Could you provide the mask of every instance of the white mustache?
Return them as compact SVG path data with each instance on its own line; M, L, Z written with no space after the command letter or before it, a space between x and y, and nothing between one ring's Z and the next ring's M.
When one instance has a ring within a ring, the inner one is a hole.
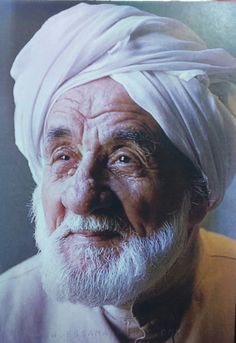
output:
M120 217L96 216L93 215L89 216L83 216L77 215L72 212L68 212L64 218L62 222L58 227L56 231L58 238L62 238L71 233L79 233L85 231L98 231L103 232L107 231L111 232L118 233L122 236L126 236L128 232L133 231L133 229L129 222Z

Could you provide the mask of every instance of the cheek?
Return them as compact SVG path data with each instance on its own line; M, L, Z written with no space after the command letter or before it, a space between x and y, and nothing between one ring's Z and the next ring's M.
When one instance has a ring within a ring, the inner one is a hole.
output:
M158 225L162 220L160 219L160 215L158 215L158 210L160 198L159 193L159 184L156 180L144 179L142 180L128 181L124 183L120 184L116 184L117 191L116 192L123 206L123 208L128 219L135 230L141 237L153 231Z
M46 224L50 232L53 232L63 220L65 214L65 210L61 202L60 190L59 190L53 185L49 183L51 182L43 182L42 191L42 202L45 218Z

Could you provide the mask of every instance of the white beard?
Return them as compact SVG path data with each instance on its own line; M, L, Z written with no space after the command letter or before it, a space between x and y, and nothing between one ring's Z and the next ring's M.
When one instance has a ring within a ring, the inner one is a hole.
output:
M186 225L190 204L189 198L186 194L181 209L171 222L165 224L149 237L139 237L135 234L131 235L128 239L121 241L119 248L115 247L100 248L95 246L85 246L64 238L69 228L76 232L87 229L95 231L112 230L120 232L125 238L127 231L123 233L121 228L127 227L127 223L123 224L121 220L96 217L83 217L70 212L64 219L60 226L51 234L46 226L38 187L33 194L33 210L36 222L36 230L35 235L37 246L41 252L42 272L42 279L44 288L48 295L60 301L69 301L73 303L79 302L89 306L120 305L132 301L143 292L159 282L182 253L187 241L187 232Z

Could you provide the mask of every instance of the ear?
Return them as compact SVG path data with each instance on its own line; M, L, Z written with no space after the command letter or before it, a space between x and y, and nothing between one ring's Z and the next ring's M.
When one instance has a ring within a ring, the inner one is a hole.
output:
M207 199L203 199L198 197L198 199L197 200L195 196L195 199L192 199L191 204L191 208L189 212L189 217L188 221L189 223L189 227L193 227L195 225L200 223L206 215L208 211L208 208L209 204Z

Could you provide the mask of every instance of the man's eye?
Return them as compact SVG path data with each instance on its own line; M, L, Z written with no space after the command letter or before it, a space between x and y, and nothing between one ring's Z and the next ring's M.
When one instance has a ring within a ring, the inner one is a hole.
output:
M70 160L70 156L65 154L61 154L63 155L60 155L58 159L61 160L66 161Z
M139 157L138 154L133 151L129 148L121 148L123 149L118 149L118 151L114 151L114 152L110 157L108 161L108 168L110 168L114 171L115 169L118 170L122 171L131 172L140 167L141 162Z
M59 152L54 154L53 153L52 159L52 163L61 162L67 162L71 160L71 158L72 158L70 153L65 153Z
M131 160L131 158L125 155L121 155L120 157L119 155L119 160L118 158L119 162L124 163L129 163Z

